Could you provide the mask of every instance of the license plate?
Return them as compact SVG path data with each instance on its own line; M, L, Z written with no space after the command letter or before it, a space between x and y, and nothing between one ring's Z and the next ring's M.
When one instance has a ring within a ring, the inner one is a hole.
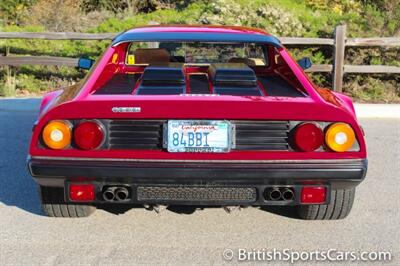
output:
M231 124L227 121L206 121L184 120L169 120L167 128L167 150L170 152L229 152L231 145Z

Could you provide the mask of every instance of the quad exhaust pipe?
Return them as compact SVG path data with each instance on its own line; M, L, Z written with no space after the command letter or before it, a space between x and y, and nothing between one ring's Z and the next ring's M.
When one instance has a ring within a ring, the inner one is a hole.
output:
M269 198L272 200L277 201L275 200L280 200L282 198L282 194L280 190L278 189L280 188L272 188L269 192Z
M128 199L129 197L129 192L127 188L123 187L108 187L103 193L103 199L107 202L120 201L124 201Z
M114 201L115 197L115 189L114 187L110 187L106 189L103 193L103 199L108 202Z
M289 188L285 188L282 192L282 199L285 200L293 200L294 198L294 194L293 190Z
M293 188L287 187L269 187L271 188L267 188L264 194L265 199L271 201L290 201L294 199L294 192Z
M127 199L128 199L129 195L129 194L128 190L124 187L120 187L122 188L117 188L115 191L115 199L118 201L123 201Z

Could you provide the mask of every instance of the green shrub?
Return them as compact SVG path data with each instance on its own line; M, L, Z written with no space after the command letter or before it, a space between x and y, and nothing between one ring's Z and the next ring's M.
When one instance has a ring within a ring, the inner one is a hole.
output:
M376 74L372 76L360 75L354 75L350 74L345 76L345 83L344 90L345 92L359 101L368 102L395 102L400 103L400 78L388 79L387 75L382 74L380 75Z
M24 13L28 7L36 3L36 0L1 0L0 3L0 22L3 22L4 24L19 25L24 17Z
M15 72L9 67L4 67L4 71L0 72L1 76L0 77L0 96L14 96L16 92L16 86L17 80L16 82Z

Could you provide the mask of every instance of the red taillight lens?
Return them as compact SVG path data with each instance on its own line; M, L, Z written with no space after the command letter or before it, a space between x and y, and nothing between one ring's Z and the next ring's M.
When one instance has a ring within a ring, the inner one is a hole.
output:
M322 131L320 127L313 123L305 123L298 125L295 129L293 137L296 148L302 151L309 152L313 151L317 149L322 146L324 137Z
M104 139L104 132L102 126L98 123L100 122L90 121L85 121L83 122L82 122L75 128L74 133L74 139L75 143L80 149L89 150L95 149L99 147L102 143Z
M95 186L91 184L70 184L69 187L69 196L70 200L75 201L93 201L95 198Z
M325 202L326 200L326 187L320 186L312 186L308 187L303 187L301 191L301 203L306 204L320 204Z

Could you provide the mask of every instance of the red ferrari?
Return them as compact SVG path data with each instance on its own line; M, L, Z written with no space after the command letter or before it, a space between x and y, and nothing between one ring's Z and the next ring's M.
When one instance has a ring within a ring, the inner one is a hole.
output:
M76 85L47 94L42 101L39 117L34 127L28 159L29 171L39 185L43 209L47 215L55 217L81 217L90 215L98 206L109 203L140 205L156 208L166 205L224 206L261 206L265 205L296 206L300 218L331 220L345 218L352 208L356 186L364 179L367 169L366 148L362 129L357 120L351 99L345 95L317 87L307 76L303 70L311 66L311 62L307 57L295 62L277 38L261 30L242 27L200 26L149 26L132 29L118 35L97 62L81 57L78 67L91 70L86 77Z

